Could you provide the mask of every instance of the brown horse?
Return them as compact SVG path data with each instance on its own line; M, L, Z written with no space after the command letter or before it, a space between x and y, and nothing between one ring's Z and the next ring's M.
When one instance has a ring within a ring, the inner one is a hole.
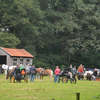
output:
M86 78L87 80L91 81L92 77L93 76L89 73L87 73Z
M42 77L42 82L43 80L43 76L48 76L48 74L51 79L51 83L52 81L53 71L50 69L38 68L36 68L36 70L40 75L40 82L41 80L41 75Z
M11 77L12 79L13 72L15 69L15 67L13 67L12 70L7 71L6 79L8 79L10 76L10 83L11 81Z

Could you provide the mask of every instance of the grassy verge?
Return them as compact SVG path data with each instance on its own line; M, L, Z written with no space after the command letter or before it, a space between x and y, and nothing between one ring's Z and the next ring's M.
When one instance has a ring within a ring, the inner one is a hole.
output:
M7 100L5 99L10 100L76 100L76 95L74 94L80 92L80 100L96 100L92 97L94 96L98 96L100 93L100 81L89 81L85 80L81 81L81 80L76 82L76 84L71 84L69 80L68 83L61 83L63 82L58 83L50 82L50 81L49 77L44 77L44 81L42 82L41 83L39 79L35 79L34 82L30 82L28 79L28 83L24 83L23 79L21 83L15 82L17 83L10 83L9 79L7 80L5 79L5 75L1 74L0 75L0 100Z

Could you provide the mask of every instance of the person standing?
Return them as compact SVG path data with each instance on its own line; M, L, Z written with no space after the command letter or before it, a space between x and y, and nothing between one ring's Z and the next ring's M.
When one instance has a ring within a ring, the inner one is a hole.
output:
M34 64L30 69L30 73L31 77L30 78L30 83L31 81L34 82L34 76L36 73L36 69Z
M31 65L29 64L28 63L29 71L30 72Z
M55 73L55 78L54 80L55 84L57 79L57 84L59 82L59 78L60 70L58 66L56 66Z
M21 79L21 77L22 77L20 72L20 68L17 62L14 72L15 71L14 75L15 79ZM20 80L19 81L20 83Z
M15 69L16 70L21 68L19 66L17 62Z
M93 73L92 76L94 79L97 77L97 68L96 67Z
M78 77L79 81L81 78L83 81L83 67L81 63L80 66L78 68Z
M73 78L75 78L76 72L76 66L74 66L74 68L72 70Z
M72 69L72 64L70 64L70 68Z
M81 63L80 66L78 68L78 72L79 74L83 73L83 67Z
M20 71L22 71L23 67L22 63L21 65L20 63Z
M70 76L70 78L72 78L72 74L73 70L72 65L71 63L69 68L70 68L69 74Z
M83 64L83 73L87 72L86 71L86 70Z

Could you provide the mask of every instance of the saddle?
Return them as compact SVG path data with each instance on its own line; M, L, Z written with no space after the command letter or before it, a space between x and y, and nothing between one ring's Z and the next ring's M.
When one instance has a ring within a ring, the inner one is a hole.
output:
M40 71L40 74L47 76L46 75L49 75L48 73L45 73L46 69L43 68L43 70L42 71ZM44 73L43 73L44 72Z

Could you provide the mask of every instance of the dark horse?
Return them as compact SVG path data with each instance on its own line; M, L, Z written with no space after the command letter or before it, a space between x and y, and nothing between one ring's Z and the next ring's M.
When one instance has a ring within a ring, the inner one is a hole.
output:
M12 70L7 70L6 80L7 79L10 77L10 83L13 75L13 73L15 69L15 67L13 67Z
M48 74L51 79L51 83L52 81L53 71L50 69L38 68L36 68L36 70L40 75L40 82L41 80L41 75L42 77L42 82L43 80L43 76L48 76Z
M77 73L77 76L78 80L83 80L84 78L83 73L79 73L81 74Z

